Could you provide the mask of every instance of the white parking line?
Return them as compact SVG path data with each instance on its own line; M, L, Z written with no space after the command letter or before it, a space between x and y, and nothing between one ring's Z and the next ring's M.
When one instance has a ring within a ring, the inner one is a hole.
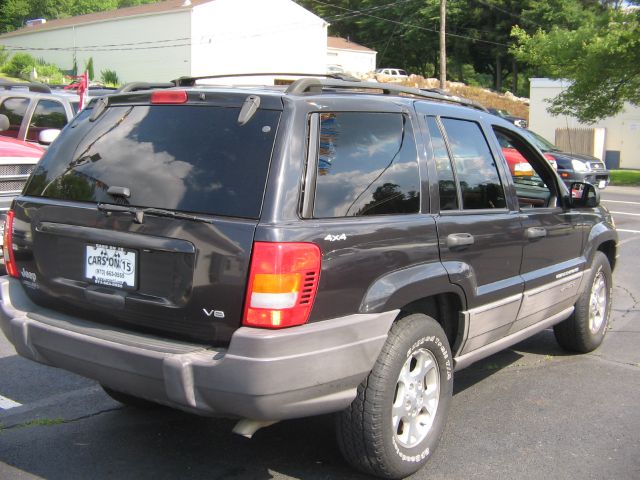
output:
M603 199L604 202L612 203L631 204L636 205L640 205L640 202L624 201L615 200Z
M640 213L634 213L622 212L610 211L611 214L622 215L639 216L640 216Z
M616 229L618 232L635 233L640 234L640 230L636 230L622 229L618 229L620 228Z
M23 405L8 398L1 395L0 396L0 409L6 410L9 409L21 406Z

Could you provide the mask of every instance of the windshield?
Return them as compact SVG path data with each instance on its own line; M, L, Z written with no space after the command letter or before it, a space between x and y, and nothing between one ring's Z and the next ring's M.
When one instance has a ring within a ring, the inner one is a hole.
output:
M526 134L529 140L538 148L542 151L558 151L557 147L543 137L530 130L525 130Z
M150 207L188 212L248 218L259 218L270 159L280 112L260 109L245 126L238 123L239 108L226 108L210 106L141 105L109 107L94 123L90 119L93 109L83 110L50 148L25 187L25 195L99 203L114 203L114 197L106 192L111 186L128 188L131 195L116 202L138 207Z

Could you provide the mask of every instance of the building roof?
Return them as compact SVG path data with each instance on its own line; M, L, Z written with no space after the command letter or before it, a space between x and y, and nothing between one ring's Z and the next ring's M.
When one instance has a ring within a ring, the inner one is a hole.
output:
M50 30L67 27L90 23L107 21L120 18L171 12L177 11L213 1L215 0L168 0L156 3L140 5L129 7L77 16L50 20L48 18L46 23L21 28L17 30L1 35L0 38L6 37L17 36L34 32Z
M346 50L354 50L358 51L376 53L376 51L346 39L339 37L333 37L329 36L327 39L327 44L328 48L332 48Z

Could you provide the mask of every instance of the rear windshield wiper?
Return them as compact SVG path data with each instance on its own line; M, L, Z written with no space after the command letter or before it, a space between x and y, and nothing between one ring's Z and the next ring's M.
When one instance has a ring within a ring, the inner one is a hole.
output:
M211 223L211 219L195 215L165 209L161 209L152 207L144 208L123 205L103 203L98 203L97 206L98 210L105 212L122 212L132 214L135 218L135 222L140 224L144 223L144 216L148 215L194 221Z

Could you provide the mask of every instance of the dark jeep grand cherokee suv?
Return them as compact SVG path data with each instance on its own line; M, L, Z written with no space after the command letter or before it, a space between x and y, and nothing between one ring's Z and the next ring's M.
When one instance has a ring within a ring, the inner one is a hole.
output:
M305 78L287 87L233 88L199 86L194 79L177 80L175 88L116 95L94 102L68 125L37 166L21 196L14 201L5 230L8 277L1 278L1 329L22 356L96 379L116 400L132 404L155 402L206 415L230 415L239 418L235 431L250 436L260 427L279 420L335 412L338 443L347 460L357 468L385 478L399 478L416 471L429 459L443 430L451 400L454 371L551 326L562 346L581 353L593 350L603 341L609 317L617 235L593 185L577 183L570 193L541 154L512 124L443 95L395 86ZM496 135L505 137L532 165L536 175L512 179Z

